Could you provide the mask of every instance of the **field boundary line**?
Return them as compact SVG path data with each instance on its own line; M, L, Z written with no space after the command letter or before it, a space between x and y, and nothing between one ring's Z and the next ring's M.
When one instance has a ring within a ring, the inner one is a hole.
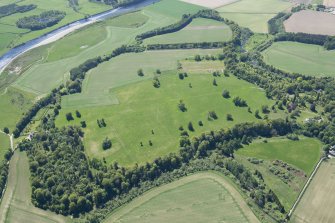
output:
M287 219L290 219L294 211L302 198L315 175L317 171L321 165L324 160L328 158L326 157L322 157L317 164L314 169L312 173L309 178L305 184L298 197L294 204L290 210L287 216Z

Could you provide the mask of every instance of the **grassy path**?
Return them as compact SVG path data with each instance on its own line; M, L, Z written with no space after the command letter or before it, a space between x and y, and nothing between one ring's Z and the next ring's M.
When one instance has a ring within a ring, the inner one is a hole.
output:
M28 158L25 152L20 152L16 150L10 162L10 167L8 179L8 183L7 188L0 206L0 223L10 223L23 222L28 223L45 222L43 223L53 222L64 223L68 220L62 216L34 207L30 200L31 200L31 188L29 180L30 174L29 169Z
M106 223L112 222L116 222L125 215L129 215L132 211L138 208L156 197L174 189L181 187L193 182L205 179L207 180L211 180L219 184L225 188L233 198L234 201L239 207L244 216L248 219L248 222L255 223L260 222L248 206L238 191L223 177L217 174L210 172L203 172L192 175L183 178L174 182L155 188L133 200L133 201L119 209L118 209L107 218L104 222ZM200 194L204 191L199 191Z

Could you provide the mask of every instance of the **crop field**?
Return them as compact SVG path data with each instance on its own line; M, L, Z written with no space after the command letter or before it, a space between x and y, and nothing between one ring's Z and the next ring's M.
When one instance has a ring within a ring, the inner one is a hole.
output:
M111 95L118 99L119 105L78 108L69 106L66 100L56 121L57 126L80 124L80 121L86 121L86 125L84 141L88 156L100 158L105 157L107 162L117 161L121 164L129 166L136 162L141 163L152 160L158 156L162 156L172 152L178 151L178 140L180 132L178 128L182 126L187 130L188 123L192 121L195 131L188 133L192 136L208 130L213 130L232 126L238 123L257 120L253 113L249 113L246 108L236 107L232 101L233 97L238 96L245 99L253 112L265 104L270 106L275 102L267 99L264 92L253 85L233 77L216 77L217 86L213 85L213 76L209 74L190 73L185 79L180 81L177 70L164 73L159 77L161 88L154 88L151 79L128 85L112 90ZM81 112L82 117L70 122L66 121L65 114L69 112L74 113L77 108ZM113 143L112 149L106 151L102 150L101 144L105 137L111 138ZM187 112L181 112L177 107L181 99L186 104ZM207 116L209 111L215 111L219 119L210 121ZM107 126L103 128L98 128L97 119L105 118ZM224 99L221 95L223 89L230 90L231 99ZM270 113L270 117L281 117L282 113ZM233 115L233 121L227 121L226 117L229 113ZM203 122L203 126L198 125L199 120ZM147 145L150 139L154 145Z
M38 222L49 223L63 223L70 222L70 220L62 216L34 207L31 201L31 188L29 179L30 175L29 168L28 159L25 153L16 151L10 162L10 172L8 180L8 184L6 192L0 205L0 222L9 223L17 223L21 222L34 223Z
M249 28L255 32L266 33L268 32L268 28L267 24L268 20L275 16L278 12L283 11L291 7L293 4L288 1L276 0L241 0L231 4L221 7L217 9L220 13L222 17L227 18L234 21L240 25Z
M228 222L233 223L248 222L255 223L259 222L239 193L229 181L224 177L210 172L208 173L204 172L185 177L171 183L154 189L137 198L128 204L115 211L103 223L154 222L160 222L164 223L171 222Z
M312 170L318 161L321 155L321 142L315 139L300 137L300 141L292 141L285 138L277 138L267 139L269 143L264 143L262 140L256 141L242 149L237 151L235 156L238 161L244 165L252 169L256 169L262 173L265 181L277 195L279 199L284 206L286 210L289 210L293 205ZM303 171L297 172L288 171L284 169L276 167L285 173L285 177L284 180L269 170L275 167L273 164L274 160L281 160L293 167L298 168ZM255 158L259 160L264 160L260 163L254 164L246 160L249 158Z
M295 72L307 75L318 76L331 76L335 75L334 67L335 65L335 60L333 59L335 56L335 50L327 51L322 46L307 44L292 42L276 42L270 47L263 52L265 62L278 68L290 72Z
M36 94L44 94L48 92L53 88L64 82L68 79L68 73L70 69L93 57L111 53L113 49L117 48L123 44L130 44L134 42L136 35L153 29L159 27L169 25L180 19L183 14L196 12L202 8L175 0L165 0L148 7L139 12L131 14L131 21L126 15L105 21L101 23L88 27L69 35L58 41L47 46L43 46L42 55L46 55L42 59L37 57L35 63L26 70L25 70L14 84L18 88ZM12 70L22 70L20 59L19 59L11 65ZM30 54L36 54L35 51L30 51L21 57L28 58ZM69 50L62 50L69 46Z
M10 87L0 92L0 129L4 129L2 128L7 127L12 131L13 131L17 121L21 116L23 112L27 110L32 104L32 95L26 93L15 89Z
M292 32L296 33L300 32L313 34L334 35L335 35L335 28L334 30L333 25L335 22L335 16L330 13L315 11L308 10L304 10L293 14L289 19L284 22L285 30L288 32Z
M333 0L324 0L323 3L326 7L335 7L335 1Z
M310 184L301 200L296 209L293 213L291 220L292 223L311 223L316 222L329 223L334 222L335 215L333 206L335 198L334 192L335 186L335 159L331 159L323 162L317 172Z
M300 140L294 141L284 138L275 138L267 139L268 143L264 143L263 140L256 141L247 146L237 151L237 155L238 154L250 157L254 157L259 159L274 160L281 160L298 168L302 170L307 174L310 174L319 160L321 155L321 149L322 145L320 141L312 138L308 138L300 137Z
M69 6L69 2L66 0L57 1L55 0L50 1L36 0L25 0L17 3L19 5L26 5L33 4L38 5L36 9L23 13L18 13L7 16L0 19L0 30L6 30L7 34L2 37L3 43L1 40L0 51L0 55L8 50L9 48L27 41L31 39L35 38L56 28L64 25L71 22L85 17L85 15L94 14L110 9L111 7L104 4L100 4L89 1L83 0L78 1L80 7L77 7L77 11L75 11ZM16 21L23 17L32 15L36 15L49 10L58 10L66 12L65 18L55 25L42 30L33 31L22 29L16 27ZM6 0L1 2L1 6L13 3L13 1ZM8 27L12 27L9 31ZM19 35L23 33L25 35Z
M196 42L216 42L229 41L232 37L232 32L229 26L221 22L216 21L207 19L194 19L192 23L183 29L177 32L153 37L144 41L147 44L157 44L182 43L187 42L191 43Z

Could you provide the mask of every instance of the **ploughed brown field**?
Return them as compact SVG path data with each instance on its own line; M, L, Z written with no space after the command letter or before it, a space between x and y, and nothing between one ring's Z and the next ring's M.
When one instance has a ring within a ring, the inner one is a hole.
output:
M334 35L335 35L335 16L330 13L322 12L307 10L303 10L292 15L289 19L284 22L286 32L296 32L294 33L300 32L313 34Z

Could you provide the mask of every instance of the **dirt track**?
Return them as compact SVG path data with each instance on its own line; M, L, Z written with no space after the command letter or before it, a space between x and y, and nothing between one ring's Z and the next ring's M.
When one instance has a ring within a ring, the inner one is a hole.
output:
M289 19L284 22L286 32L293 32L295 33L300 32L313 34L334 35L335 35L335 15L328 13L308 10L304 10L299 12L292 15Z

